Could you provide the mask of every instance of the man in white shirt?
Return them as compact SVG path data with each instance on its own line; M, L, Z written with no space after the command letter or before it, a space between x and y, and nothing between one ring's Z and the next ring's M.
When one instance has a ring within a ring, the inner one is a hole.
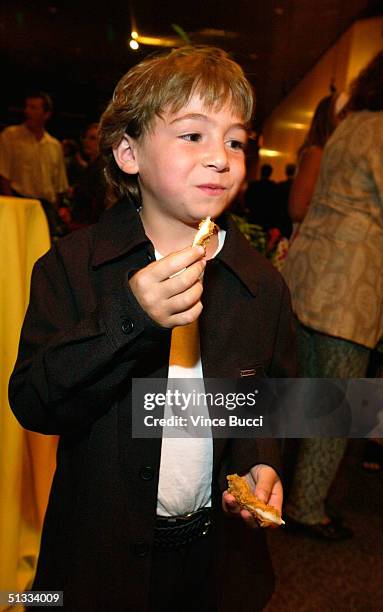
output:
M52 103L50 97L44 93L36 93L26 97L24 111L26 117L23 124L6 127L0 135L0 190L3 195L15 195L40 199L48 217L50 227L54 221L55 213L61 194L67 190L68 185L62 148L60 142L45 130L45 126L52 113Z

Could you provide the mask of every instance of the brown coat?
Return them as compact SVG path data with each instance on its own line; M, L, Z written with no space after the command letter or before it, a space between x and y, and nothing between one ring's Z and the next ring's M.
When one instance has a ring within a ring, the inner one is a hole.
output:
M167 377L171 332L155 324L140 308L126 282L127 276L154 258L153 247L144 234L139 215L128 201L121 201L106 212L98 224L64 238L36 264L33 274L30 303L23 328L18 359L10 384L10 399L15 415L24 427L39 432L60 434L56 471L45 521L40 556L34 589L65 590L65 609L71 612L92 612L103 610L144 612L147 608L151 548L155 521L161 440L132 439L131 434L131 377ZM268 376L294 376L295 360L291 313L288 292L279 274L249 245L229 219L227 229L225 245L217 258L207 264L204 281L204 309L200 319L201 358L205 377L239 378L241 369L254 368ZM228 440L214 439L213 506L215 517L217 588L220 612L232 609L248 612L262 608L273 590L273 577L263 532L249 532L240 521L227 520L219 508L225 473L246 471L255 463L267 463L279 470L277 441L268 440Z

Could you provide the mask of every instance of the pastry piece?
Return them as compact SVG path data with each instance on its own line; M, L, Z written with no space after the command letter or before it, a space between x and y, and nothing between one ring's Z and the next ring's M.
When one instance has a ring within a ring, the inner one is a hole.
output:
M210 216L200 222L199 227L197 233L194 238L192 246L196 246L198 245L203 246L206 250L206 246L210 239L217 231L217 227L215 223L211 220Z
M285 524L281 517L280 513L275 507L265 504L255 496L252 492L246 479L235 474L227 476L228 484L228 492L235 497L236 500L240 507L249 511L262 527L266 527L272 524L281 525Z

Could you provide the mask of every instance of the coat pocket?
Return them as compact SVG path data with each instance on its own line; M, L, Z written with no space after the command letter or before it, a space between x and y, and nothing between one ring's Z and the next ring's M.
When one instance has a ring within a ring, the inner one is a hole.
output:
M240 369L240 376L241 378L262 377L266 377L265 369L264 364L260 363L252 367Z

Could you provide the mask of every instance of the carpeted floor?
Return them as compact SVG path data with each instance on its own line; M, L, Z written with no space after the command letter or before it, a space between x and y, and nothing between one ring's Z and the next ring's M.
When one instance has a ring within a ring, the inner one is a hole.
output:
M270 534L270 546L278 580L277 590L264 612L383 612L383 472L373 474L367 473L359 466L363 441L350 441L348 450L340 468L330 496L331 507L340 511L345 518L345 523L354 530L355 535L352 540L336 543L329 543L308 538L301 535L294 535L280 529Z

